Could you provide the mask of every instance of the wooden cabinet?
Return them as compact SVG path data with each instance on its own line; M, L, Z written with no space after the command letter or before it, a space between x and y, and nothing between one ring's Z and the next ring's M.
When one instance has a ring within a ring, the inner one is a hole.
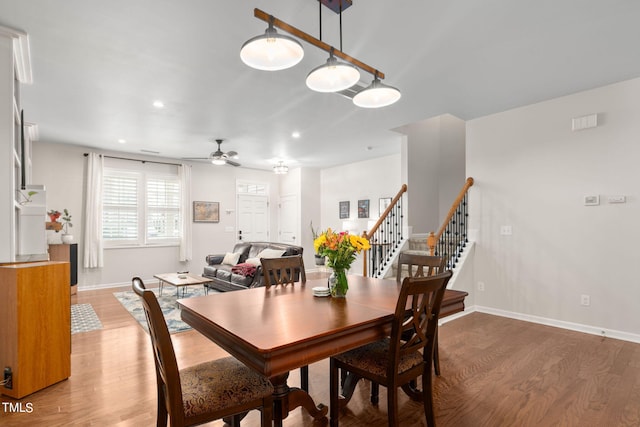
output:
M69 263L55 261L0 265L0 299L3 303L3 307L0 311L0 367L3 371L8 366L12 372L12 390L0 385L0 393L18 399L68 378L71 373L71 338L69 280Z
M76 294L77 288L77 275L78 267L77 263L78 255L78 243L73 243L71 244L49 244L49 259L52 261L64 261L69 263L71 292L72 295Z

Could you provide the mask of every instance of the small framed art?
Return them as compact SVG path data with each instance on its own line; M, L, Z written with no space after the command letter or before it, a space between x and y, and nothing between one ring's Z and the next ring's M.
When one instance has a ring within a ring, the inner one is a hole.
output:
M341 219L345 219L349 218L350 205L350 201L340 201L339 204L339 218Z
M219 202L193 201L193 222L210 222L219 223Z
M367 199L365 200L358 200L358 218L369 218L369 200Z

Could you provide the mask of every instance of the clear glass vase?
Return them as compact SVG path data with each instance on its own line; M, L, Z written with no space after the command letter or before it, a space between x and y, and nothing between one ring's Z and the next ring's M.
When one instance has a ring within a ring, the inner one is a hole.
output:
M329 279L329 284L331 292L332 297L345 298L348 290L348 283L345 269L340 269L334 268L331 275Z

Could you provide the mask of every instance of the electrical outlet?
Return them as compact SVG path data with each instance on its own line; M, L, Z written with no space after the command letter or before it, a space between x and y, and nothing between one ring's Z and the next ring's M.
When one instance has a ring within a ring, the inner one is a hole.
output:
M479 282L478 281L477 286L478 291L485 291L485 283L483 282Z
M504 225L500 227L500 234L503 235L512 235L512 226L508 225Z
M590 306L590 296L588 295L581 295L581 305L584 306Z
M12 389L12 372L10 367L6 367L4 370L4 387L8 389Z

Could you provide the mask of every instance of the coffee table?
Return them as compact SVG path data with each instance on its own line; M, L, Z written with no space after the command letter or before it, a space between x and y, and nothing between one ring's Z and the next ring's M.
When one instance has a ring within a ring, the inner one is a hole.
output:
M159 294L162 295L163 285L166 283L175 287L176 287L176 298L179 294L180 287L182 289L182 297L185 296L186 287L190 285L198 285L212 282L211 279L188 273L167 273L163 274L157 274L153 276L159 280Z

